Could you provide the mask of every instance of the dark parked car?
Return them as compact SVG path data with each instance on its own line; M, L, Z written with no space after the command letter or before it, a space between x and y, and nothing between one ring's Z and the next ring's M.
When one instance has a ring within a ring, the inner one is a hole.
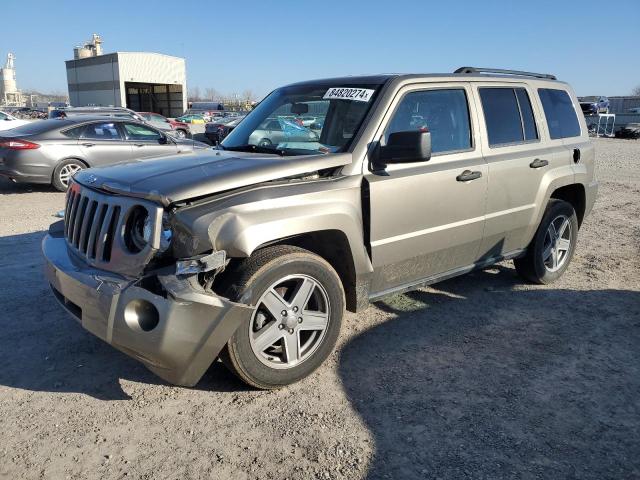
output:
M50 184L60 191L65 191L72 176L79 171L86 168L111 164L129 160L190 152L196 149L210 148L205 143L184 139L174 138L146 124L125 118L114 118L77 116L30 123L7 131L0 132L0 175L7 177L16 182Z
M581 109L584 115L596 115L600 113L604 113L605 114L609 112L610 103L608 98L604 96L592 96L588 97L580 97L579 100Z
M226 117L213 122L207 123L205 126L205 134L206 138L216 145L222 141L239 123L245 116L240 116L238 117Z

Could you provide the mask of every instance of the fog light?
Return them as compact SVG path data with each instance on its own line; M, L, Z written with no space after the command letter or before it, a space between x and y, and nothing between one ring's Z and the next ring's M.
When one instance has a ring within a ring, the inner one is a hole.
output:
M141 299L136 299L128 303L124 311L124 317L125 321L130 328L140 331L141 330L147 332L152 330L159 324L159 313L156 307L151 302Z

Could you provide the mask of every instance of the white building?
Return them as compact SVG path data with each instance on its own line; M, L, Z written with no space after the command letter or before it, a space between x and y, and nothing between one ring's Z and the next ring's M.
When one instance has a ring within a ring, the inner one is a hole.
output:
M186 109L186 66L185 59L156 53L138 52L116 52L108 54L93 56L66 61L67 78L70 104L74 106L121 106L130 108L136 111L155 112L170 117L180 116Z

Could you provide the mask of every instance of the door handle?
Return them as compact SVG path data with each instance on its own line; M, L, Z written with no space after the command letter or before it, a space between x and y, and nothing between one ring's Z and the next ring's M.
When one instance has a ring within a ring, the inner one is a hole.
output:
M464 182L474 180L480 178L483 174L479 171L474 171L466 170L459 174L456 178L456 180L460 182Z
M547 160L541 159L535 159L534 161L529 164L530 168L535 168L533 169L541 168L547 166L549 162Z
M580 161L581 157L581 152L579 148L575 148L573 151L573 159L574 163L578 163Z
M139 147L140 149L140 147L144 147L144 144L134 144L135 147Z
M92 147L96 144L90 143L82 143L82 146L88 147Z

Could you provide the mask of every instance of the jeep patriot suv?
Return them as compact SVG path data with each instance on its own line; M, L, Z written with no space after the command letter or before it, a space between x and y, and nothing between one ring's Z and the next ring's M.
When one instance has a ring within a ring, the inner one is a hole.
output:
M43 242L47 277L56 298L87 330L141 362L168 382L192 387L218 357L244 381L258 388L276 388L305 378L328 357L338 338L345 309L356 313L384 296L417 288L512 258L518 273L530 283L552 283L565 272L575 251L579 227L593 206L597 188L594 176L594 151L577 98L569 86L550 75L465 67L452 74L359 76L302 82L274 90L250 113L216 149L79 171L67 192L65 219L52 225ZM273 137L264 124L275 122L279 124ZM315 117L314 125L304 125L302 117Z

